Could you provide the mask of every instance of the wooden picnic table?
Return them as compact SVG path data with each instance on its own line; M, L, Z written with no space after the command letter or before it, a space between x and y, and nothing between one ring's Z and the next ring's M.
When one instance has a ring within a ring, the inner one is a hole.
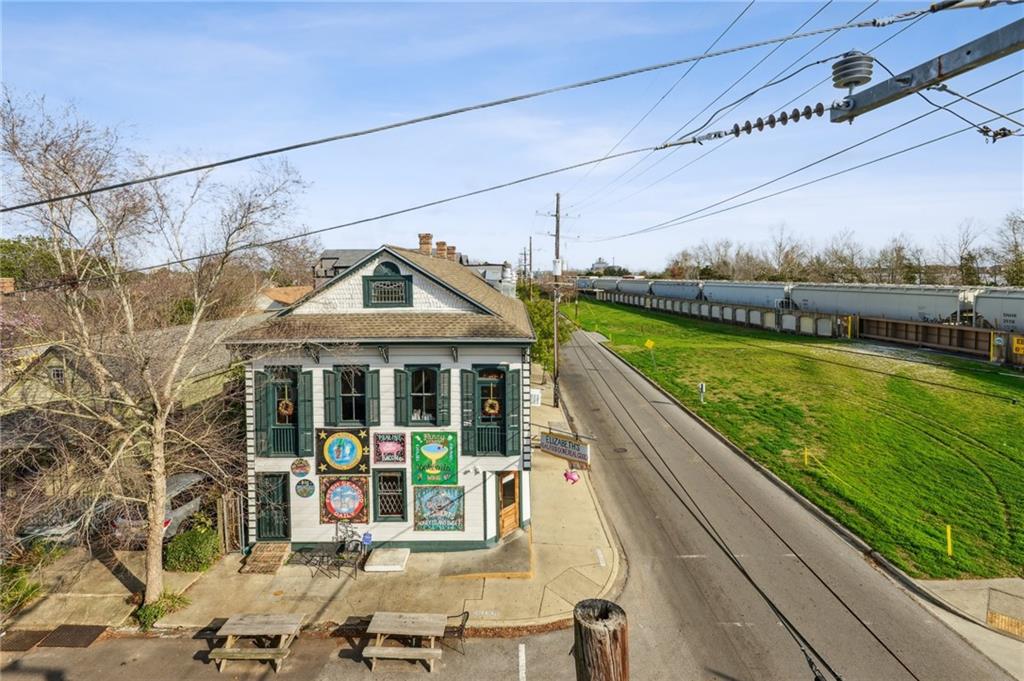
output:
M447 619L446 614L420 613L376 612L367 628L367 633L376 635L375 645L365 647L362 654L364 658L370 658L372 672L378 658L407 659L419 659L427 662L429 671L433 671L434 661L441 658L442 652L440 647L435 647L435 641L444 636ZM385 647L384 642L391 636L409 637L416 641L429 640L429 646L395 647Z
M271 660L276 673L283 665L283 661L290 653L290 646L299 633L303 619L303 615L281 614L245 614L230 617L217 631L217 636L225 639L224 646L210 650L209 658L217 661L219 671L223 672L229 660ZM239 648L234 646L240 638L277 638L277 645L273 647L253 647Z

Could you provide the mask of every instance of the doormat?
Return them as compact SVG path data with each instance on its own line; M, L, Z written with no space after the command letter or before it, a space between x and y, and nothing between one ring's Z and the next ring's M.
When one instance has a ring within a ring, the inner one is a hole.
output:
M255 545L239 572L245 574L275 574L288 558L290 551L290 544L286 542L263 542Z
M106 626L82 625L62 625L58 627L38 644L41 647L65 647L84 648L88 647L106 631Z
M0 650L11 652L21 652L30 650L51 632L51 630L17 630L15 631L8 631L0 640Z

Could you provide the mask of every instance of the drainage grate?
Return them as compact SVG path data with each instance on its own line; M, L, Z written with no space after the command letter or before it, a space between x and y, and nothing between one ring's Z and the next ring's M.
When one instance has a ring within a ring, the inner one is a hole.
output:
M103 626L85 625L61 625L38 644L41 647L67 647L84 648L89 647L107 628Z
M15 631L8 631L0 640L0 650L10 652L18 652L27 651L31 649L50 633L51 630L19 630Z

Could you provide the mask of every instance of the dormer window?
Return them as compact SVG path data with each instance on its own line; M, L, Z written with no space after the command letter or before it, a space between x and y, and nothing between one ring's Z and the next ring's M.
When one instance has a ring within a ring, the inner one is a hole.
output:
M393 262L383 261L376 266L372 275L363 277L364 301L364 307L412 307L412 277L408 275L402 275L397 265Z

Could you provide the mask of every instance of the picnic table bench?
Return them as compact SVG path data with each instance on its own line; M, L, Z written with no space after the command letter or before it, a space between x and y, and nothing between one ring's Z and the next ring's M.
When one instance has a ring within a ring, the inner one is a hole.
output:
M367 628L367 633L376 635L375 644L364 647L362 657L371 661L371 671L375 669L377 658L418 660L422 660L427 664L429 672L433 672L434 662L442 657L442 649L434 646L436 640L444 635L447 618L445 614L376 612ZM413 641L414 645L410 647L384 646L385 641L392 636L410 637ZM415 645L415 641L429 640L429 646Z
M291 653L290 646L299 633L303 615L259 615L249 614L232 616L219 628L216 635L225 639L224 646L209 651L209 658L218 664L219 671L223 672L229 660L270 660L276 673L280 671L285 658ZM278 639L275 647L234 647L239 638Z

